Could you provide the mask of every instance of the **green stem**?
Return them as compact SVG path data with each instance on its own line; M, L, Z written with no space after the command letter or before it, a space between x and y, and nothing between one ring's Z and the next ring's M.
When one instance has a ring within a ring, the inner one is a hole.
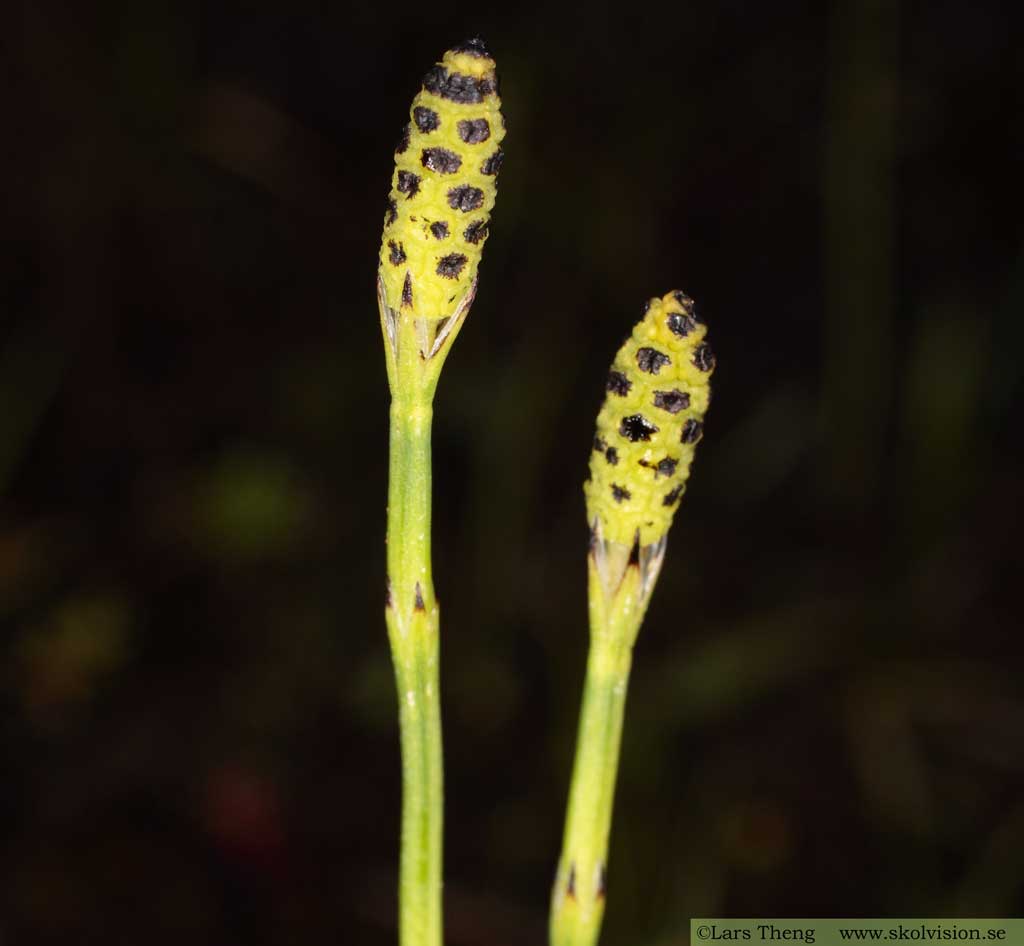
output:
M592 561L590 572L591 637L562 851L552 895L550 926L550 946L594 946L598 941L605 904L607 856L632 650L646 606L637 567L629 566L620 585L608 601Z
M419 390L393 399L391 410L390 459L388 519L388 597L386 617L395 670L399 704L403 783L399 896L400 946L442 946L442 869L443 769L439 695L439 613L432 582L430 555L431 498L431 391Z
M431 438L432 404L439 374L475 297L476 280L449 320L418 319L408 307L395 311L388 307L382 281L378 277L378 300L389 385L391 391L389 487L387 538L388 589L386 619L395 670L399 708L403 781L399 893L400 946L442 946L443 761L439 693L439 611L432 580L431 557Z

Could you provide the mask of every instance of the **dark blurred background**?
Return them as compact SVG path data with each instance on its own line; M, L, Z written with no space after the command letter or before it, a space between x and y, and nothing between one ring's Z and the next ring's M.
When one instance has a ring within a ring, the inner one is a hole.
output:
M333 5L26 1L3 15L3 252L0 258L0 565L2 724L0 937L5 943L394 944L400 779L395 699L383 619L387 393L373 281L394 142L421 76L448 46L479 32L498 60L508 126L507 157L476 305L443 374L436 407L435 575L442 604L447 791L446 910L450 946L531 946L544 942L548 893L558 852L586 645L583 479L606 367L647 297L681 287L698 300L718 356L714 405L635 659L611 856L606 946L685 945L689 915L1020 915L1024 907L1024 700L1020 635L1022 448L1013 408L1022 393L1024 230L1019 192L1024 76L1020 4L861 0L683 3L656 17L649 7Z

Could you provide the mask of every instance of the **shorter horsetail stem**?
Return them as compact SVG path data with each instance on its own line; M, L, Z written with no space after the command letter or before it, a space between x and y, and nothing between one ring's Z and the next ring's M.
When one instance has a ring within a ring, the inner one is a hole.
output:
M442 366L475 296L478 266L494 201L504 130L494 64L482 42L476 38L448 51L425 77L395 151L396 164L386 210L376 283L391 397L387 559L388 579L385 613L398 690L403 782L399 902L400 946L442 946L442 854L443 786L439 683L439 608L434 592L431 563L431 440L433 395Z
M606 896L607 854L626 694L633 648L663 560L667 534L685 487L710 398L710 375L716 362L691 299L678 290L646 304L643 317L616 356L606 382L606 398L598 417L585 493L591 537L588 559L590 645L562 852L552 893L550 946L594 946L598 940Z

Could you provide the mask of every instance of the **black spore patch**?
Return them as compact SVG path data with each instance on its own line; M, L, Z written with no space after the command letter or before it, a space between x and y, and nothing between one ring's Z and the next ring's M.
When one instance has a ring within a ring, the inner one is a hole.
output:
M481 167L481 173L488 176L492 176L497 175L501 168L504 158L504 152L499 148L486 159Z
M678 460L668 457L666 457L659 462L655 468L655 477L657 478L659 475L669 477L673 474L678 464Z
M684 490L684 484L677 484L665 497L663 501L663 506L671 506L678 502Z
M695 304L693 299L681 291L674 291L673 297L677 303L687 315L695 315Z
M473 104L482 102L485 97L496 91L496 85L493 77L483 77L479 79L459 73L450 73L443 65L435 65L424 77L423 86L426 90L442 98L461 104Z
M653 348L644 346L638 349L636 359L640 370L653 375L658 373L662 367L671 364L671 359L666 355Z
M681 442L685 444L694 444L700 440L703 432L703 423L693 418L689 418L684 424L681 437Z
M596 899L600 900L605 898L607 890L606 881L606 869L603 862L599 867L596 895Z
M678 389L674 389L670 391L655 391L653 400L654 406L666 410L673 415L690 406L690 397L688 393L683 392Z
M605 452L606 461L611 465L617 465L619 458L616 448L609 446Z
M666 322L667 326L671 332L679 337L685 337L693 331L696 326L696 322L691 314L679 312L673 312L668 315Z
M458 45L452 48L451 52L466 54L478 58L490 58L490 55L483 41L480 37L473 37Z
M437 112L429 108L422 106L416 106L413 111L413 119L419 131L423 133L428 133L433 131L440 127L440 118Z
M463 185L450 189L447 193L447 203L452 208L467 213L480 208L484 201L484 194L481 189L467 185Z
M631 390L632 384L624 374L614 370L610 370L606 383L606 390L620 396L625 396Z
M706 342L702 342L695 350L693 356L693 364L700 370L704 372L710 371L716 365L716 360L712 350L710 344Z
M402 244L392 240L387 243L389 250L389 261L394 265L400 265L405 262L407 258Z
M398 141L395 148L395 153L396 155L404 153L408 147L410 139L410 128L407 122L403 127Z
M439 260L436 273L444 278L457 279L468 260L466 256L462 254L449 254Z
M411 279L411 274L407 272L403 283L401 304L404 306L412 306L413 302L413 295Z
M607 443L599 435L595 437L593 443L593 450L599 452L604 452L608 447Z
M631 494L629 490L616 484L611 484L611 490L612 496L615 501L619 503L631 499Z
M570 864L569 876L568 877L566 893L568 897L575 899L575 881L576 873L575 864L574 862Z
M433 236L438 240L442 240L448 237L449 233L449 228L447 223L442 221L436 221L430 225L430 230Z
M405 194L409 199L413 198L418 192L421 180L419 176L412 172L400 168L397 175L397 190L401 193Z
M460 169L462 162L461 156L447 149L438 147L424 149L421 154L421 163L424 167L441 174L454 174Z
M491 134L489 122L483 118L478 119L460 120L457 126L458 133L463 142L470 144L475 144L483 142L489 139Z
M483 220L479 220L472 223L464 230L463 237L467 242L475 245L487 237L489 230L487 221Z
M386 202L385 221L385 226L389 226L394 223L398 215L397 206L394 200L389 197Z
M620 424L620 433L632 442L647 441L658 431L658 427L639 414L624 417Z
M414 601L414 609L418 611L425 611L425 605L420 584L418 581L415 586Z

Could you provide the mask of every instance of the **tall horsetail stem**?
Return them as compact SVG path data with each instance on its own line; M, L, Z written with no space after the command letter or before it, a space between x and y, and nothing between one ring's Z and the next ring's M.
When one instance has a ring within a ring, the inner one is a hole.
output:
M618 353L606 380L606 398L598 417L585 494L591 538L588 560L590 644L562 851L551 896L550 946L595 946L599 936L606 894L607 854L631 654L663 560L668 530L686 485L710 396L710 375L716 362L691 299L678 290L646 303L644 315Z
M386 210L377 281L378 299L391 397L387 551L388 586L385 613L398 690L403 786L399 890L400 946L442 946L442 867L443 771L439 692L439 612L431 574L431 425L433 396L441 368L475 297L478 267L494 200L504 132L494 64L482 42L475 39L449 50L424 78L395 151L396 164Z

